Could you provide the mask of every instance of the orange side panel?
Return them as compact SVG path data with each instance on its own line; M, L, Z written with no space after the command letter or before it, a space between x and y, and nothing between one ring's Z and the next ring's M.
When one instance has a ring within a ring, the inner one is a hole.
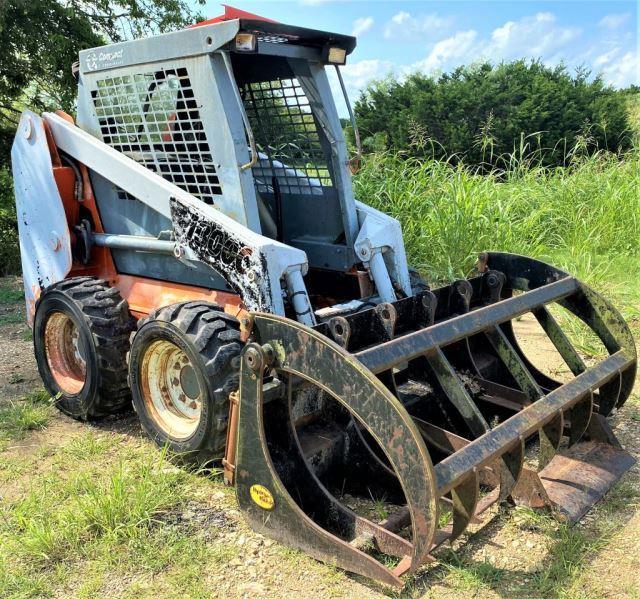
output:
M58 167L54 166L53 171L54 178L63 203L69 229L71 231L78 221L79 204L75 196L76 177L72 168L62 166Z
M226 312L241 320L247 313L239 296L233 293L211 290L193 286L156 280L135 276L118 274L109 249L93 245L90 264L82 265L75 261L68 277L85 276L93 276L106 280L109 284L118 288L122 296L128 303L133 317L140 318L147 315L155 309L178 302L203 300L216 303L224 308ZM71 231L77 221L80 204L91 214L95 233L104 233L87 167L82 164L78 164L82 178L83 197L80 203L75 198L75 175L72 168L62 166L52 135L45 125L54 168L54 174L64 205ZM73 124L73 119L61 111L55 113Z
M224 308L226 312L240 319L246 311L239 296L228 292L212 290L186 285L127 275L117 275L115 285L124 299L128 302L130 310L135 317L139 318L145 316L155 309L178 302L196 300L202 300L216 303Z

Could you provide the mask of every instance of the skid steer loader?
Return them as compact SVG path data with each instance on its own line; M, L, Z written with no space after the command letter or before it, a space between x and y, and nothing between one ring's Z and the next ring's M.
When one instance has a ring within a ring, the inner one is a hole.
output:
M567 273L534 259L503 253L482 253L473 276L433 289L408 269L399 222L354 199L347 148L326 72L344 64L357 43L353 37L289 26L227 7L225 15L179 32L79 52L77 120L61 113L23 113L12 152L27 310L41 379L64 413L82 420L98 419L133 405L145 432L158 443L196 464L220 462L227 482L235 485L240 507L255 530L345 569L395 587L430 558L436 546L460 536L493 503L504 500L551 508L564 519L578 520L633 464L633 458L620 447L605 418L630 395L636 372L636 348L626 323L608 301ZM512 322L525 314L535 318L573 375L560 381L538 367L523 350ZM562 308L587 325L610 354L598 363L585 363L553 314ZM370 499L386 500L391 514L383 520L371 516Z

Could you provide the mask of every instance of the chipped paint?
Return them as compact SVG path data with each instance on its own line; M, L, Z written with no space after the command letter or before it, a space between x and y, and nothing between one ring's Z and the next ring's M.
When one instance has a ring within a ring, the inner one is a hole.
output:
M177 244L187 247L198 259L207 264L223 275L229 284L240 295L247 309L257 311L268 310L270 306L269 279L265 261L259 250L248 246L231 232L191 207L172 199L171 204L172 217Z

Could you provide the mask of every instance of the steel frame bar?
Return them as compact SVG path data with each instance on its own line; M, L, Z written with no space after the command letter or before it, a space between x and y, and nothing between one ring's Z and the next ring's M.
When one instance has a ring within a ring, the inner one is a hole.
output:
M374 373L378 373L432 351L437 348L448 345L517 317L547 303L560 300L576 292L579 288L578 282L573 277L567 277L558 281L533 290L434 325L432 327L411 333L388 342L359 352L355 355L362 364Z
M479 438L435 466L436 480L439 494L444 494L456 486L469 472L470 468L482 466L504 453L507 449L533 433L556 416L558 410L566 410L572 407L586 394L607 382L621 371L631 366L634 360L630 358L622 351L618 351L599 364L549 394L543 399L531 405Z

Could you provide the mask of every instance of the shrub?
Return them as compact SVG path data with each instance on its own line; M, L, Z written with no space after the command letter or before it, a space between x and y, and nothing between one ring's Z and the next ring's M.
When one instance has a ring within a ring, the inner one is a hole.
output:
M629 148L631 144L627 114L628 101L624 94L609 87L598 77L590 81L588 71L578 70L573 76L562 66L550 68L536 61L520 60L495 66L488 63L461 67L435 78L417 72L402 82L389 79L372 83L354 104L364 143L372 149L380 149L381 143L389 150L408 150L414 156L449 158L456 162L462 159L468 164L498 166L502 164L504 155L515 151L523 155L534 153L541 165L563 165L569 157L569 149L585 141L591 153L601 148L616 152Z

